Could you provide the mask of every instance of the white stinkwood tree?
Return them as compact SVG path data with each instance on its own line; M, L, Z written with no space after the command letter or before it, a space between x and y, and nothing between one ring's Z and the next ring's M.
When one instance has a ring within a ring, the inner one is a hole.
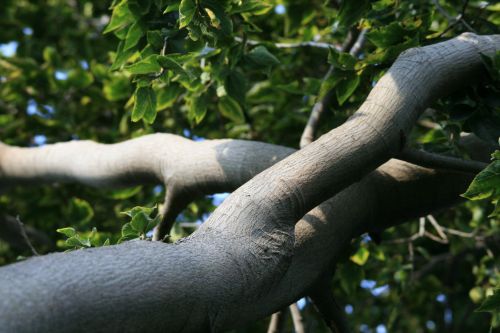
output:
M97 187L152 183L164 183L168 189L162 225L156 231L155 239L163 238L175 217L193 198L210 193L235 190L196 232L174 244L135 240L116 245L39 256L0 268L0 331L5 332L150 332L215 332L236 327L271 314L304 296L310 296L333 329L344 330L342 320L337 318L333 299L329 296L327 285L341 251L355 236L367 231L385 228L455 203L471 181L469 173L424 168L401 160L417 158L405 149L406 139L420 114L437 98L472 81L481 70L481 54L492 55L500 49L500 36L479 36L468 33L445 42L406 50L377 83L358 111L343 124L299 151L259 142L232 140L210 140L195 142L169 134L155 134L116 144L100 144L88 141L62 143L36 148L19 148L2 144L0 148L0 182L2 186L47 182L78 182ZM462 138L462 146L481 158L481 145L471 136ZM463 165L464 169L476 170L484 164L474 162L464 165L450 157L444 163ZM431 155L424 158L427 167L442 163Z

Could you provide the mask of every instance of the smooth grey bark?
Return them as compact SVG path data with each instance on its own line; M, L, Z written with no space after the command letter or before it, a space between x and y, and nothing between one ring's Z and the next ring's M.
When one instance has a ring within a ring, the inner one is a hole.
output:
M37 185L55 182L76 182L97 187L119 187L153 183L163 183L167 188L165 202L162 208L163 221L155 231L155 240L162 239L169 231L178 214L195 198L207 194L232 191L265 169L293 153L294 149L258 142L238 140L208 140L198 143L176 135L158 133L114 144L102 144L90 141L73 141L32 148L13 147L0 143L0 190L16 185Z
M462 174L442 173L413 166L393 159L377 171L310 212L296 225L294 255L285 274L259 296L246 293L239 280L244 279L243 285L257 283L241 269L240 275L228 272L214 258L223 257L231 264L243 266L234 260L240 252L231 241L202 244L185 252L170 251L178 246L156 242L135 241L121 245L38 257L0 269L0 309L0 318L7 332L28 332L34 329L44 332L88 331L154 330L166 329L170 332L209 331L209 317L217 307L234 307L242 301L246 303L246 309L235 310L239 316L224 319L229 327L238 326L249 320L260 318L306 295L308 289L334 262L353 236L377 226L384 227L453 203L458 199L458 194L463 192L471 178ZM228 293L234 293L239 302L224 304ZM393 194L381 196L378 192L384 189ZM439 189L429 193L429 188ZM388 224L381 225L380 220Z
M271 313L304 295L326 265L331 265L345 243L367 226L377 225L378 218L389 216L384 223L395 223L425 209L436 208L454 202L470 179L465 175L447 173L437 177L438 173L399 162L395 167L392 161L369 176L362 177L404 148L404 138L421 111L434 98L448 89L446 82L456 83L470 78L482 68L478 51L489 54L499 48L500 37L479 37L468 34L450 41L406 52L380 81L357 113L342 126L261 173L234 192L212 215L198 231L175 245L152 242L130 242L122 245L43 256L0 269L0 319L9 331L25 332L35 329L42 331L110 331L167 329L171 332L220 330L238 326ZM384 202L391 195L375 196L377 189L388 189L397 194L390 203ZM313 233L322 225L334 234L327 243L319 240L329 232ZM309 210L337 192L338 194L309 213L295 226L296 221ZM435 189L432 194L416 191L425 183ZM316 255L304 260L307 253ZM312 232L311 242L305 241ZM323 255L328 248L330 256Z

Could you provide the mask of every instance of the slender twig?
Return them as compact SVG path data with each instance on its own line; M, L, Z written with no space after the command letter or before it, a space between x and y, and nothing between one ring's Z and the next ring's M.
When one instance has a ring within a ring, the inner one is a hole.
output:
M484 169L488 164L483 162L468 160L427 152L421 150L409 149L405 149L396 156L396 158L410 163L429 168L442 169L476 174Z
M444 232L442 227L432 215L427 215L427 218L438 234L444 241L448 242L448 239L445 233Z
M449 22L448 27L437 37L442 37L442 36L460 22L469 32L473 32L476 33L476 30L469 25L464 18L466 9L467 9L468 4L468 0L465 0L460 13L455 18L451 15L439 4L439 0L432 0L433 3L442 16L446 18Z
M304 42L299 42L281 43L277 43L269 42L277 48L284 48L282 49L291 48L311 47L316 48L328 49L332 48L339 49L339 46L324 42L308 41ZM270 43L261 41L247 39L245 42L249 45L256 45ZM234 37L235 41L240 42L244 42L244 39L240 37Z
M16 216L16 220L18 224L21 235L26 243L27 245L35 256L39 256L39 254L34 247L28 237L26 233L25 227L21 220L19 216Z
M314 141L315 135L321 116L323 113L326 105L328 105L332 96L332 92L330 91L320 100L314 104L310 116L302 134L300 142L300 147L302 148ZM349 53L354 56L357 56L361 50L364 44L366 38L366 34L367 30L363 29L359 34L356 39L354 43L351 47ZM330 78L333 73L334 69L333 65L331 65L322 80L322 83L326 81ZM351 32L350 37L343 45L339 51L343 52L348 48L350 44L349 40L353 35Z
M480 235L477 235L477 231L471 232L470 233L450 228L445 227L440 225L435 218L431 215L427 215L426 217L421 217L419 220L419 230L415 233L409 237L390 240L387 241L387 243L398 244L411 243L417 240L417 239L426 237L432 240L446 245L449 241L447 234L465 238L473 238L476 242L480 242L484 241L485 237ZM429 232L425 230L425 223L427 219L436 231L440 237L438 237Z
M286 308L282 310L275 313L271 316L271 318L267 332L268 333L280 333L284 332L285 328L286 321L288 314L288 309Z
M294 303L289 306L292 317L295 333L305 333L304 319L296 303Z
M349 52L352 56L357 57L361 51L365 43L366 39L366 33L369 31L366 29L362 29L355 42L351 48Z
M326 324L330 329L334 333L349 333L350 331L347 319L346 319L344 311L338 304L335 300L333 293L329 289L327 285L321 284L324 286L321 288L317 288L312 291L309 296L314 306L323 318Z
M442 227L443 230L447 233L451 235L452 235L465 238L471 238L480 237L476 235L476 232L471 232L469 233L454 229L445 227Z

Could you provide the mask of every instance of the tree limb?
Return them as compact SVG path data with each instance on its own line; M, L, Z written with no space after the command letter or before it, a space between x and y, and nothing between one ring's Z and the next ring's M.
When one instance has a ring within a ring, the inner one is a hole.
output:
M0 319L7 330L20 332L36 329L48 331L114 330L127 329L150 331L168 329L173 332L218 331L241 325L248 321L265 316L300 298L325 268L337 259L341 249L353 236L368 226L382 227L454 202L470 179L463 174L441 173L391 161L369 176L364 176L402 149L402 137L406 136L420 113L435 98L461 82L468 82L481 68L480 52L489 54L500 48L500 37L479 37L468 34L443 43L408 51L400 57L383 78L379 81L357 113L343 125L262 172L233 193L195 233L174 245L157 242L130 242L119 245L37 257L12 265L0 268ZM315 233L322 224L328 225L334 233ZM319 206L294 225L304 214L332 195L336 195ZM422 189L440 184L430 195ZM321 240L326 234L329 238L327 242ZM36 271L36 280L30 276ZM315 257L303 257L315 253Z

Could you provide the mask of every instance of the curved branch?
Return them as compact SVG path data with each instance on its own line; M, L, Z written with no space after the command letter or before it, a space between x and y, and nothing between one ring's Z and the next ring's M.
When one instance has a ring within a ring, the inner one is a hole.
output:
M478 51L489 54L500 48L500 37L478 37L468 34L447 42L409 51L402 55L376 86L358 112L343 125L256 176L232 194L194 234L174 245L157 242L130 242L120 245L37 257L0 269L0 319L8 331L26 331L35 329L49 331L113 330L130 329L149 331L167 329L173 332L216 331L231 328L272 313L302 296L323 271L337 259L341 249L353 236L369 226L384 226L438 207L455 202L458 194L462 192L470 178L462 174L441 173L391 161L369 176L364 176L401 150L404 139L424 107L440 94L459 83L468 81L482 68ZM297 220L315 206L334 194L336 195L310 212L295 226ZM426 193L424 187L440 185L431 193ZM317 233L322 227L330 232ZM383 190L384 196L375 192Z

